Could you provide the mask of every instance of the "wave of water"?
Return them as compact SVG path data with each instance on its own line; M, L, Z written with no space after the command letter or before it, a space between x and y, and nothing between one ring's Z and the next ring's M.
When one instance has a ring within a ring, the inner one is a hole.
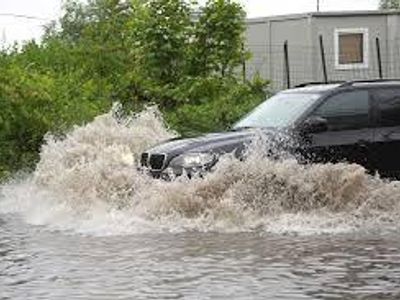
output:
M259 149L253 149L245 162L229 156L222 158L214 171L205 177L189 180L183 177L171 182L155 180L138 172L136 168L140 153L147 148L162 141L176 137L176 133L166 128L161 115L156 108L151 107L141 113L127 117L116 117L113 112L97 117L94 121L84 126L75 128L63 138L47 137L41 151L40 160L34 173L22 179L17 179L1 187L0 213L19 213L29 224L44 225L49 228L96 235L125 234L160 232L205 231L232 232L250 231L305 234L346 232L360 230L398 229L400 225L400 183L387 181L368 175L361 166L346 164L323 164L301 165L294 159L271 160L263 156Z

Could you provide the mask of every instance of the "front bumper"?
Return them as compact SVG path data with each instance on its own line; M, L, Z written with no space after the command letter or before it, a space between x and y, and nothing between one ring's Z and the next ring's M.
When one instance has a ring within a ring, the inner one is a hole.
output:
M185 176L190 179L197 177L204 177L207 173L211 172L211 166L207 166L209 167L202 167L186 169L182 168L174 168L168 167L163 170L152 170L148 168L144 167L138 167L140 168L138 170L142 173L157 179L161 179L169 181L173 180L178 177L183 176Z

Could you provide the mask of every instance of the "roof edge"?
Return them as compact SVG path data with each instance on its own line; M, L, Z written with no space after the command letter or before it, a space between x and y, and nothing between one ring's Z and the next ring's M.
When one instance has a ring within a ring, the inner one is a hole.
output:
M339 16L343 16L347 17L349 16L353 16L384 15L400 15L400 9L396 10L366 10L346 11L336 11L318 12L314 12L310 14L314 17L328 17L332 16L334 17Z
M306 18L313 17L317 18L320 17L344 17L365 16L388 15L400 15L400 10L360 10L356 11L338 11L316 12L311 12L292 14L270 16L251 18L247 18L246 22L251 24L258 23L263 23L269 21L280 21L285 20Z

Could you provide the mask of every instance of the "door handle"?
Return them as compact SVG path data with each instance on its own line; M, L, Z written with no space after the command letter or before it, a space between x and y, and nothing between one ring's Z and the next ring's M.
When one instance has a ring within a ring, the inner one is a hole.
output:
M358 140L356 144L360 149L368 150L367 149L371 143L370 141L361 139L362 140Z
M385 140L389 140L389 141L393 140L392 134L393 136L394 132L392 131L391 132L387 132L383 134L382 135Z
M369 141L364 139L361 139L356 142L359 144L366 144L371 143Z
M367 147L370 143L370 141L362 139L358 140L356 144L361 147Z

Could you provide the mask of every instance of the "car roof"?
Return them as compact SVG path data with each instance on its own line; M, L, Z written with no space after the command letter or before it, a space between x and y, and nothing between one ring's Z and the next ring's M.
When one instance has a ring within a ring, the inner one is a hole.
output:
M384 86L394 86L399 87L400 85L400 81L393 81L388 80L384 81L368 82L367 81L365 82L359 81L361 82L355 82L351 85L356 87L365 86L379 87Z
M372 87L393 86L400 87L400 80L389 80L375 81L371 81L365 80L367 81L352 81L340 83L330 83L326 84L322 83L313 83L302 85L298 87L293 88L282 91L282 93L317 93L321 94L338 88L353 87L367 87L365 86Z
M341 84L318 84L314 85L311 85L303 87L294 88L285 90L280 93L321 93L326 92L332 90L341 86Z

